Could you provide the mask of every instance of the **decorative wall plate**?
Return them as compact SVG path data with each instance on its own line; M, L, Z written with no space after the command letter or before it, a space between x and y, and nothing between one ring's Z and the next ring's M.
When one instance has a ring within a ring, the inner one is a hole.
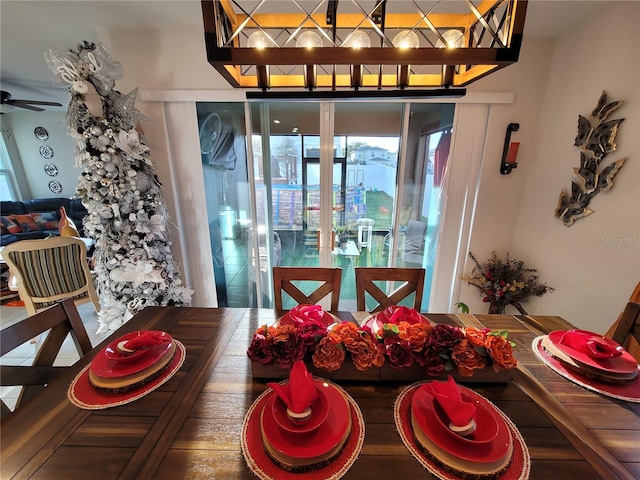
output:
M58 170L57 166L51 163L48 163L44 165L44 170L46 174L53 177L57 175L58 174Z
M49 138L49 135L47 130L43 127L39 126L34 129L34 134L38 140L45 141Z
M60 182L56 181L50 181L49 184L49 189L54 193L58 194L62 192L63 188Z
M44 145L40 146L39 151L40 155L46 159L50 159L54 157L54 153L53 149L49 146L47 145Z

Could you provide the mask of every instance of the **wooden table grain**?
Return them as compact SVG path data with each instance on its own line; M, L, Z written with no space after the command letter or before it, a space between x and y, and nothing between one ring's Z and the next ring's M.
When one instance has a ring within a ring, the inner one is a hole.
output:
M195 479L256 479L247 467L240 449L241 426L248 408L267 387L264 381L253 380L246 350L257 326L275 321L278 312L262 309L224 308L217 309L150 307L140 313L47 388L43 394L1 425L0 474L1 479ZM427 314L432 320L442 323L485 326L494 329L509 329L509 339L517 343L516 352L520 365L507 384L472 384L468 386L489 399L510 417L522 433L531 455L531 478L548 480L566 478L594 479L607 478L640 479L640 406L602 396L584 389L564 379L542 364L531 350L531 342L546 325L569 325L558 317L517 317L506 315L481 315ZM186 346L187 357L181 370L159 389L132 403L119 407L95 411L80 410L67 400L67 388L74 377L107 342L125 333L143 329L165 330ZM362 454L343 478L361 480L397 478L402 479L433 478L407 451L395 429L393 414L394 401L406 384L339 383L361 407L365 422L366 434ZM342 319L358 319L362 312L339 314Z

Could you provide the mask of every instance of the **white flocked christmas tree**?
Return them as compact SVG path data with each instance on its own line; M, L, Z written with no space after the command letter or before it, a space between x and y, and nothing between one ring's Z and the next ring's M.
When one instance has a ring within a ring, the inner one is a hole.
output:
M114 89L115 81L123 76L122 65L112 59L105 45L84 42L75 49L64 52L51 50L45 53L45 58L55 77L55 84L69 88L70 94L67 118L70 135L76 139L75 159L83 170L75 193L89 212L83 223L87 235L95 241L93 260L97 289L100 300L99 333L114 331L135 314L147 306L182 306L190 303L193 291L182 284L177 265L172 256L168 217L149 149L138 122L147 118L135 107L137 89L126 95Z

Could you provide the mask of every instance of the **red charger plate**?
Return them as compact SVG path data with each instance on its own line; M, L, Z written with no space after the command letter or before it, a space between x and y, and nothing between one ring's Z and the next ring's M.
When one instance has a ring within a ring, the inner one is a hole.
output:
M141 332L132 332L115 340L97 354L92 361L90 368L95 375L106 378L116 378L131 375L147 368L153 365L166 355L172 348L174 342L171 336L163 331L169 341L154 345L145 350L143 355L137 356L135 361L119 361L109 358L106 350L115 351L118 343L129 340L140 335Z
M308 433L318 428L326 420L329 410L329 405L324 391L327 388L317 387L319 396L312 408L311 417L307 422L301 425L297 425L291 422L286 412L287 408L284 402L276 395L272 395L264 408L271 408L273 412L273 416L277 424L286 431L296 434Z
M319 321L326 327L341 320L336 317L328 312L323 312L323 318ZM283 325L297 325L301 323L292 319L291 319L288 312L278 319L278 324Z
M371 314L365 318L361 325L362 326L366 326L370 328L375 336L384 324L382 321L377 319L377 314ZM421 316L422 323L431 323L428 319L422 315Z
M438 418L434 407L435 399L429 392L419 388L413 396L411 408L418 424L425 434L441 449L464 460L479 463L491 463L499 461L507 454L512 443L512 437L507 425L497 412L481 397L470 390L460 387L468 397L477 403L477 412L482 411L491 417L498 427L497 435L491 441L471 446L469 441L462 441L461 437L448 429ZM476 419L478 429L482 429L487 419L484 414Z
M578 351L562 343L561 340L566 331L562 330L550 332L548 336L550 342L560 351L576 361L593 368L616 374L631 374L635 372L638 367L638 363L633 356L624 349L621 356L612 358L593 358L586 354ZM618 343L610 339L599 335L595 333L582 330L576 330L577 333L581 333L596 336L603 340L616 349L619 345Z
M280 428L274 417L273 410L267 402L261 416L262 430L273 447L285 455L302 459L318 457L329 452L336 447L343 438L351 420L351 414L349 404L343 395L331 385L314 379L317 386L322 389L327 400L328 406L328 412L326 420L316 429L307 433L292 433ZM277 397L274 391L271 396Z

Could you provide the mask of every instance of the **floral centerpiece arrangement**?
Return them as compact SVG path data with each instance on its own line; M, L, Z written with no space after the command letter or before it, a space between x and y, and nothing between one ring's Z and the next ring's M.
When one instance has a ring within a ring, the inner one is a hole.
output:
M315 319L285 324L281 322L271 326L264 325L258 328L254 334L247 353L251 360L265 366L277 364L281 369L290 369L294 362L305 359L312 362L313 366L330 372L340 369L349 356L358 371L381 367L386 363L395 370L403 370L417 363L429 376L436 376L454 369L463 376L471 378L476 370L490 366L496 371L511 369L518 364L513 352L513 344L507 340L507 332L431 323L412 309L405 307L389 307L379 314L386 320L375 332L366 324L360 326L350 321L342 321L329 325Z
M513 305L523 316L528 314L520 303L526 301L532 296L540 296L555 289L538 281L537 269L524 267L524 261L511 259L507 253L505 259L499 258L494 251L489 260L481 264L470 251L469 256L475 264L471 274L462 277L468 284L477 288L483 297L483 302L490 304L488 314L503 314L507 305Z

